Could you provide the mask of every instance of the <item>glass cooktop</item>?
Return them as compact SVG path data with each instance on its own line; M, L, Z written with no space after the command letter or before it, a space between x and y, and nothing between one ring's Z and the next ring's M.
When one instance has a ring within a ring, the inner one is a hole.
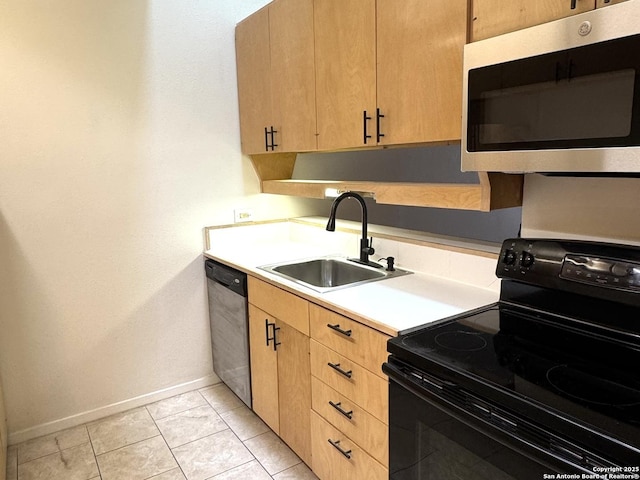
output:
M637 369L640 364L640 347L612 338L605 329L594 326L577 325L569 319L564 319L534 311L499 303L476 311L402 335L389 341L389 351L398 358L426 372L433 372L444 378L452 378L461 387L473 391L496 392L530 402L552 412L559 411L559 416L572 418L587 425L615 435L630 445L640 446L640 376Z

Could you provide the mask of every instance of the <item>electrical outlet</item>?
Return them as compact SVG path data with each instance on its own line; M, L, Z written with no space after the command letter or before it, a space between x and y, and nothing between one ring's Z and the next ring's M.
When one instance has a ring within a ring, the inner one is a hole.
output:
M248 222L253 220L253 213L252 209L248 209L244 208L246 209L235 209L234 212L234 222L237 223L244 222Z

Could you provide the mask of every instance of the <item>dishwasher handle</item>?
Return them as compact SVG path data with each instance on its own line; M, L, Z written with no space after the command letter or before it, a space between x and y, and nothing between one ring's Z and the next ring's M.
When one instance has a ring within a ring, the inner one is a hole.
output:
M205 260L205 270L207 278L212 280L234 292L246 298L247 296L247 275L244 273L228 266L212 260Z

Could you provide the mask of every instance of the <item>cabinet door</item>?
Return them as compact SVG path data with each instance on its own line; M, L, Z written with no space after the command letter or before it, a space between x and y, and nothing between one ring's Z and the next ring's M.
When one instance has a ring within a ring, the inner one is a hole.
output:
M267 343L267 338L273 336L273 329L271 325L275 324L275 319L253 305L249 303L249 332L251 367L252 405L254 410L274 432L279 433L278 361L277 352L273 347L273 340ZM265 323L269 324L268 328Z
M274 127L278 132L275 136L275 151L286 152L295 152L316 150L315 71L313 17L313 0L275 0L269 7L271 79Z
M278 380L280 419L280 436L306 464L311 464L310 412L311 408L311 382L309 344L309 337L281 321L278 325L281 329L277 332L278 342Z
M377 54L378 60L377 83L377 102L381 112L385 117L381 119L382 144L397 144L459 140L461 133L462 77L462 54L467 32L467 0L402 0L377 0Z
M576 0L576 8L571 10L571 0L472 0L472 13L471 17L472 23L472 30L471 41L475 41L558 19L595 9L595 0Z
M366 121L368 134L373 136L367 140L366 145L375 145L376 73L376 47L375 0L346 1L342 0L315 0L314 17L316 60L316 94L318 137L318 150L332 150L365 146L365 126L364 112L373 119Z
M271 85L269 45L269 11L265 7L239 23L236 28L236 53L241 141L242 152L246 154L266 153L265 133L264 129L272 123Z

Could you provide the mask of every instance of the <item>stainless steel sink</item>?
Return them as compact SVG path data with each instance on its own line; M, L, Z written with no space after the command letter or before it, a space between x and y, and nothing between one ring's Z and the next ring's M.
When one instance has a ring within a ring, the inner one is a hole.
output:
M400 269L388 271L383 268L370 267L341 257L324 257L286 262L260 266L259 268L306 286L322 293L338 289L362 284L374 281L410 274L411 272Z

